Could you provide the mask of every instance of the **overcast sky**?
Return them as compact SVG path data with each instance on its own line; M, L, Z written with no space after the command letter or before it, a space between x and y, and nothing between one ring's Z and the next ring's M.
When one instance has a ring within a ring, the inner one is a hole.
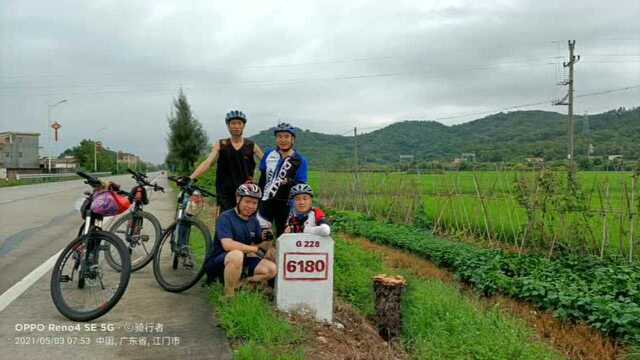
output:
M194 112L213 140L227 135L223 117L228 110L237 108L249 115L248 136L274 125L280 118L304 129L335 134L346 133L356 125L366 131L399 120L436 120L448 125L469 121L508 107L566 112L566 108L547 105L566 90L556 85L567 73L560 63L568 58L567 39L575 39L580 61L576 66L576 95L637 86L628 90L576 98L576 114L599 112L622 106L640 106L640 1L450 1L293 1L257 2L181 1L57 1L1 0L0 5L0 130L33 131L47 134L47 106L65 98L69 101L52 109L52 119L63 125L58 151L98 134L108 147L140 154L146 161L162 162L166 154L167 119L179 87L183 87ZM49 140L46 135L40 138L47 152Z

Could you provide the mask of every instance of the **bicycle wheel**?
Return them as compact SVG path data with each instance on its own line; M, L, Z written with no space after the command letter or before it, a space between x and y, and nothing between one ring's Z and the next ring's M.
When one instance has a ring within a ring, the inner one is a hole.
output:
M144 211L131 212L119 218L109 229L109 231L119 237L129 249L129 253L131 261L131 272L136 271L145 267L153 259L156 249L160 242L162 235L161 225L156 217L149 213ZM116 270L120 270L120 264L116 262L110 251L105 253L105 258L109 265Z
M115 235L102 231L93 231L87 235L78 237L71 242L62 252L56 262L52 271L50 290L53 302L62 315L73 321L87 321L95 319L105 314L116 305L126 290L130 276L130 262L127 248ZM108 266L103 266L105 253L111 248L112 256L118 256L119 264L128 264L118 271Z
M154 275L161 287L170 292L180 292L189 289L199 281L204 274L204 265L206 256L209 252L211 236L205 224L197 219L190 217L172 225L165 231L154 258Z

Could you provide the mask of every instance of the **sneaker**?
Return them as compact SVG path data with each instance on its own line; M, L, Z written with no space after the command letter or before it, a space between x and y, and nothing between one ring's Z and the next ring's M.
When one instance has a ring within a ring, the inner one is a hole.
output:
M190 249L187 245L184 245L180 250L179 255L183 260L183 266L186 268L193 269L195 264L192 257Z

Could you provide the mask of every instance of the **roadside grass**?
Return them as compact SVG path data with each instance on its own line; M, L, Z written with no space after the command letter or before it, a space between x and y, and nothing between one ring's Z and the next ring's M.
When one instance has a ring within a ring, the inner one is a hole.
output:
M0 188L7 187L24 185L26 184L25 182L18 180L0 180Z
M404 297L403 310L404 326L402 340L414 359L562 359L563 357L548 346L536 340L533 332L520 320L502 315L497 308L487 312L478 308L461 293L459 288L445 284L438 280L416 278L409 271L402 273L408 280L408 287ZM343 298L350 302L365 315L370 316L374 313L374 298L372 279L376 274L393 272L383 263L381 253L367 251L355 244L336 236L335 275L334 283L336 292Z
M461 294L459 288L434 280L419 279L408 272L402 274L410 280L404 302L405 327L403 331L403 342L414 359L563 359L547 345L536 341L533 333L523 322L505 316L497 310L485 311L478 308ZM224 299L221 285L216 283L209 290L209 300L214 304L220 325L224 328L229 338L240 344L234 354L234 359L273 359L292 360L305 358L304 344L305 339L301 328L291 324L274 310L268 299L259 292L239 290L233 298ZM364 315L371 318L375 312L372 279L376 274L393 271L384 265L381 254L367 251L356 245L336 236L334 287L337 295L353 305Z
M209 300L215 307L219 323L225 330L228 337L241 344L234 355L234 359L305 359L303 330L291 324L274 310L268 299L262 294L256 291L239 290L234 297L227 299L223 297L223 288L221 284L216 283L209 289Z

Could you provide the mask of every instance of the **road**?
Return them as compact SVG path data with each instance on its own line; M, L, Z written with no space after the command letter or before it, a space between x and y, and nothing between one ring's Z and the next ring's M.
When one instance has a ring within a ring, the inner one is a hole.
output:
M0 358L50 359L55 358L78 359L174 359L179 357L189 359L230 359L232 354L224 332L218 327L212 307L207 301L204 288L197 286L182 294L167 293L158 286L154 278L151 264L132 275L127 291L119 303L107 315L88 323L76 323L69 321L58 312L52 302L49 291L49 284L54 256L72 240L82 222L77 209L83 198L82 192L91 189L81 181L74 181L0 188ZM170 189L164 176L158 176L157 181L167 189L166 194L151 193L151 203L145 209L158 217L164 228L172 222L175 194ZM108 179L123 185L123 189L130 189L134 183L130 177L122 175ZM106 220L104 228L109 227Z

